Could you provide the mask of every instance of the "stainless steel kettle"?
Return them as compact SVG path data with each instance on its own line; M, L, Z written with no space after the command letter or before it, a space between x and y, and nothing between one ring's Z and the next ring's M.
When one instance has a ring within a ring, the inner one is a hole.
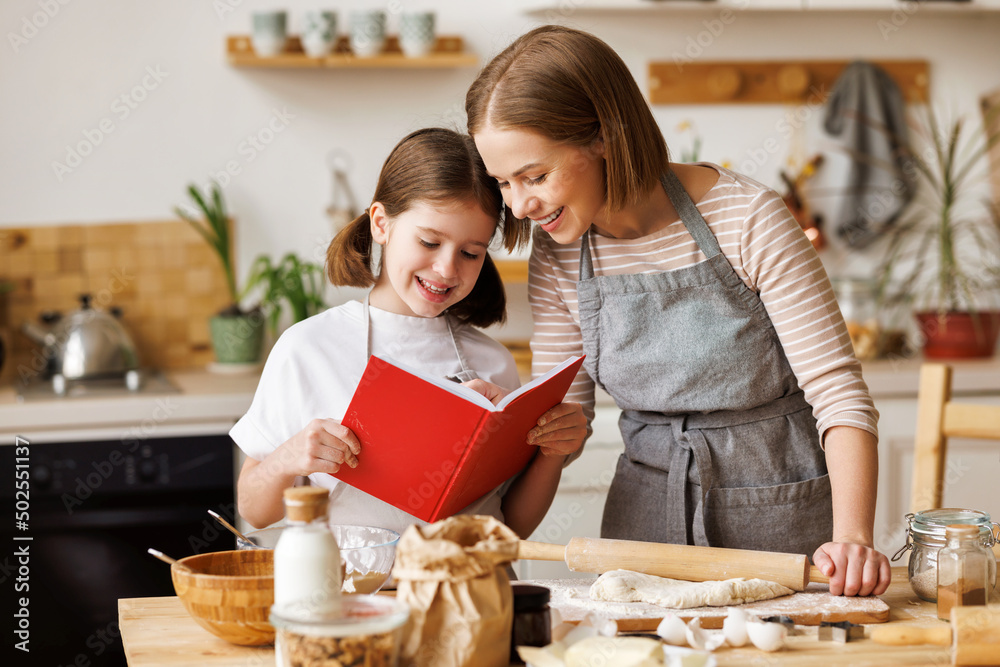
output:
M91 306L91 295L85 293L79 297L81 308L64 316L54 313L45 314L42 318L46 326L27 322L22 325L22 332L44 348L43 353L48 362L47 371L49 375L67 380L78 380L105 377L123 376L139 367L138 355L132 339L119 321L120 311L113 310L111 314Z

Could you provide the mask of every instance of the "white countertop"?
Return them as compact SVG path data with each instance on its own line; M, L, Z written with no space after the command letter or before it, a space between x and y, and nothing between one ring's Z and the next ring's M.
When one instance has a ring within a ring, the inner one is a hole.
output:
M86 398L57 398L19 402L12 386L0 386L0 445L12 444L16 435L40 441L118 438L136 430L145 435L166 435L227 432L249 407L259 380L258 373L234 374L219 374L201 370L169 372L166 377L180 390L176 393ZM874 398L916 398L921 358L901 360L867 362L864 367L864 377ZM954 395L1000 394L1000 357L988 360L948 362L954 367ZM598 398L598 406L614 407L613 401L601 392Z
M154 432L158 435L225 433L248 409L259 380L258 373L234 374L218 374L199 369L167 373L167 378L179 391L172 393L147 393L94 397L35 399L19 402L15 389L11 386L0 387L0 445L13 444L16 434L39 442L62 440L97 439L117 439L134 432L149 438Z

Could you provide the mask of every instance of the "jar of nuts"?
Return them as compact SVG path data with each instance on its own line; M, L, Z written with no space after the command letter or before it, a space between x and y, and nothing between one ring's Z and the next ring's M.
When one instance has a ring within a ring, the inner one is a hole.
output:
M275 629L275 654L277 667L327 667L334 665L345 667L395 667L398 662L402 628L409 616L409 607L405 604L388 596L360 595L343 596L339 611L313 617L308 620L284 616L272 606L270 621Z

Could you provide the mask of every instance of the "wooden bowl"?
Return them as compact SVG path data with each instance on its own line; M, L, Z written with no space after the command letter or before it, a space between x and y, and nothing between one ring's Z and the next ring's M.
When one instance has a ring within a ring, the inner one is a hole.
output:
M185 608L197 623L213 634L233 644L254 646L273 644L275 632L268 619L274 599L273 566L273 550L233 550L196 555L183 558L170 566L174 588Z

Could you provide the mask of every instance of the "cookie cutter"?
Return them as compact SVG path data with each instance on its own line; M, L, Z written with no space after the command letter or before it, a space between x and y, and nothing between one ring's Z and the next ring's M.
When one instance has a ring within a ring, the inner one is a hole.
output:
M846 621L832 623L824 621L820 623L818 634L819 641L834 641L843 643L865 638L865 632L864 626Z
M774 615L770 616L762 617L759 620L763 622L770 622L779 623L785 626L787 631L787 635L790 636L797 635L798 631L795 626L795 622L790 616L784 615Z

